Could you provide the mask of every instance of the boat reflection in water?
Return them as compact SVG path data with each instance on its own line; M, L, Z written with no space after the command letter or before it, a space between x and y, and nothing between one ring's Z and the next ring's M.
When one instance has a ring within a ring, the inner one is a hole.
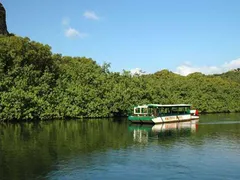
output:
M188 136L192 134L193 133L197 132L198 124L198 120L194 120L190 121L182 122L171 123L167 123L151 125L141 124L130 124L129 127L129 131L133 132L133 137L134 141L143 143L147 143L150 137L151 138L155 138L157 137L158 139L174 137Z

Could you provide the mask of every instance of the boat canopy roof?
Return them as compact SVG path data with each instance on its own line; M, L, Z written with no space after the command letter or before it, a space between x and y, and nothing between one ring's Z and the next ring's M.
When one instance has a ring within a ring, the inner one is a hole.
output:
M153 108L156 107L154 108L161 107L189 107L192 105L190 104L168 104L164 105L160 104L146 104L148 105L144 105L134 106L137 108Z

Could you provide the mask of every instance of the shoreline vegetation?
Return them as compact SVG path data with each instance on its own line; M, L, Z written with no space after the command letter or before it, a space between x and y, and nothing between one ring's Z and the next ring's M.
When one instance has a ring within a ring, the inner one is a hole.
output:
M44 120L78 118L101 118L108 117L127 116L132 109L134 105L151 103L162 104L171 104L186 103L191 104L202 113L225 113L240 112L240 70L238 69L221 74L211 75L205 75L201 73L194 73L187 76L182 76L167 70L162 70L153 74L141 75L131 75L130 71L116 72L109 71L110 64L106 63L99 65L92 58L63 56L60 54L52 54L50 46L39 43L26 38L15 36L0 36L0 122L9 121ZM161 67L161 61L158 66Z

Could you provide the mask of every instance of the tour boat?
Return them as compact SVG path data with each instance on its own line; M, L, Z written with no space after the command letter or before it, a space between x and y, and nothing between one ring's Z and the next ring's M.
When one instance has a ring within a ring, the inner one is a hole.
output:
M156 124L160 123L177 122L187 121L199 119L198 110L191 110L191 105L189 104L171 104L167 105L157 104L146 104L148 105L143 105L135 106L132 115L130 115L127 119L133 123L145 123Z

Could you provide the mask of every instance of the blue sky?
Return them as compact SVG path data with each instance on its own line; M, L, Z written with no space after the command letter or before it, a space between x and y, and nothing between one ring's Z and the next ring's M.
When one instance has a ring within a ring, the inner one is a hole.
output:
M185 75L192 72L199 71L207 74L224 72L230 69L240 67L240 0L187 0L120 0L116 1L112 0L20 0L0 0L7 11L7 22L9 31L21 36L26 36L35 41L50 45L54 53L60 53L64 55L75 56L83 56L93 58L100 66L104 62L111 63L111 71L131 70L139 68L149 73L153 73L163 69L167 69Z

